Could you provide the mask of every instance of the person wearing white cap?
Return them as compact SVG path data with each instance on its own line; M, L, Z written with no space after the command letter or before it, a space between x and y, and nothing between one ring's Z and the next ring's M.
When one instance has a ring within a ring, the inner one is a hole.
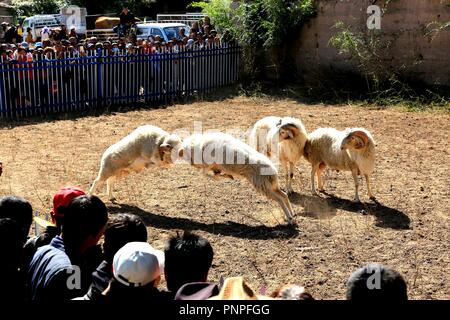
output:
M164 299L164 295L157 289L164 267L164 252L154 249L151 245L146 242L130 242L120 249L115 255L113 261L113 277L108 288L103 293L108 301L142 301L150 299L157 300Z

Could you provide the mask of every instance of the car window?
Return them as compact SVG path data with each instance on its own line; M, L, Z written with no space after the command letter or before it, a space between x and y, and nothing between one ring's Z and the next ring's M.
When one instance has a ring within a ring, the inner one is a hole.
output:
M167 36L168 39L171 40L174 38L178 38L179 37L179 33L178 32L179 28L177 27L167 27L163 29L165 30L164 31Z
M151 35L156 36L161 36L159 37L164 38L163 35L163 34L160 29L156 28L152 28L151 31Z
M168 27L164 28L164 30L169 40L170 40L174 38L180 38L180 29L185 29L185 34L188 35L189 33L189 28L187 27L177 26L175 27Z
M136 33L138 36L143 35L147 35L148 31L148 29L146 28L138 28Z

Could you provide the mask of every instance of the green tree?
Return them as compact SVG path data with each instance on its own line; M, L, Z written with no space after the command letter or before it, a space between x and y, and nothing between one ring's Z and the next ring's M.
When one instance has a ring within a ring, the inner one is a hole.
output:
M66 0L13 0L12 5L16 15L19 16L30 16L36 14L49 14L58 13L60 8L65 5L66 5L70 2Z

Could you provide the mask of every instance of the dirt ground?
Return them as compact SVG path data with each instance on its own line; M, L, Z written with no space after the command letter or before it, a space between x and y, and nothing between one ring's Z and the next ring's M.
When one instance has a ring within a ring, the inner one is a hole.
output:
M204 129L248 129L257 120L267 115L294 116L302 119L308 131L327 126L339 128L362 126L371 131L377 143L377 155L374 188L379 204L368 201L364 182L361 191L362 204L352 204L353 184L350 172L329 172L325 187L329 194L314 198L310 193L309 165L302 160L295 175L294 189L297 193L291 197L298 229L281 225L283 214L276 204L255 193L247 182L226 180L216 181L204 176L197 170L186 165L180 165L165 169L152 169L127 177L116 184L117 204L107 203L111 214L130 212L140 215L148 225L149 242L158 248L162 248L166 239L180 230L192 230L209 239L216 250L210 280L218 280L222 277L243 275L255 289L270 292L282 284L295 283L304 286L318 299L345 299L345 282L353 270L368 262L379 262L399 270L408 281L410 299L450 299L450 198L449 194L450 144L450 115L443 113L410 113L395 109L376 110L372 108L341 105L306 105L290 100L255 99L236 97L216 102L200 102L170 106L164 109L143 110L57 121L36 121L9 126L3 122L0 128L0 159L5 170L0 179L0 195L15 194L23 196L32 202L34 209L42 215L50 210L52 196L59 187L70 184L88 189L97 173L101 155L106 148L141 124L155 124L169 131L181 128L193 130L193 121L201 121ZM106 201L103 189L100 196ZM279 179L284 186L284 177Z

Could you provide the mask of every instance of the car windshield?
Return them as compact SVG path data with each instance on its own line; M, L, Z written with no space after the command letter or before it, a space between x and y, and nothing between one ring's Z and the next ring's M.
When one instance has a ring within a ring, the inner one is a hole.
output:
M181 28L185 29L185 34L188 34L189 32L188 27L180 26L175 26L173 27L165 27L164 30L165 34L166 34L168 39L170 40L174 38L180 38L179 32Z

